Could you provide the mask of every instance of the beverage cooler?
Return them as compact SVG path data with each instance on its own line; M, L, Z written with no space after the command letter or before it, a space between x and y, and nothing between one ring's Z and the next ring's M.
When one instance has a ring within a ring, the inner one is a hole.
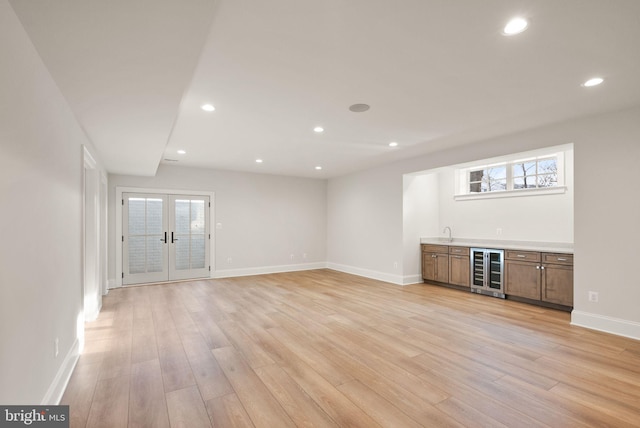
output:
M504 251L495 249L472 248L470 260L471 284L471 292L489 295L494 297L505 298L504 289Z

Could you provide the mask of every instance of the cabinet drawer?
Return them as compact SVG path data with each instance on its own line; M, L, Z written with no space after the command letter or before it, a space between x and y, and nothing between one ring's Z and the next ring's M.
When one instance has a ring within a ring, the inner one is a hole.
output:
M427 244L423 244L421 245L422 249L422 252L440 253L444 253L444 254L448 253L448 246L442 245Z
M542 259L543 263L548 263L568 265L573 265L573 254L553 253L542 253Z
M458 255L463 255L467 256L471 253L468 247L449 246L449 254Z
M539 252L525 251L509 250L505 250L505 259L512 260L529 261L534 262L538 262L541 260Z

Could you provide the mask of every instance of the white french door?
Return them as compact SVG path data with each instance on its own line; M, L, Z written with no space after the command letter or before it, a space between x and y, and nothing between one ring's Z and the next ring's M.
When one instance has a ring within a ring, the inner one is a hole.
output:
M208 277L210 269L209 264L210 238L209 229L209 212L210 202L207 196L147 194L136 193L123 193L123 234L122 238L123 272L123 285Z

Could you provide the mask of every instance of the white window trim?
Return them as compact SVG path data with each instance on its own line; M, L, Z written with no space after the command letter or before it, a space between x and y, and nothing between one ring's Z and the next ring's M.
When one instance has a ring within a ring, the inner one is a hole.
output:
M454 200L459 201L483 199L502 198L533 196L556 194L561 194L567 192L567 186L553 186L555 187L507 190L479 193L474 193L454 195Z
M489 164L480 164L456 170L455 181L456 190L454 196L454 200L459 201L485 199L517 197L557 194L565 193L567 190L565 183L564 152L557 152L553 153L544 154L529 158L514 158L502 162ZM552 187L502 190L475 193L469 192L469 172L476 169L506 165L507 167L507 184L508 188L513 186L513 178L512 165L530 159L546 159L544 158L557 157L557 185Z

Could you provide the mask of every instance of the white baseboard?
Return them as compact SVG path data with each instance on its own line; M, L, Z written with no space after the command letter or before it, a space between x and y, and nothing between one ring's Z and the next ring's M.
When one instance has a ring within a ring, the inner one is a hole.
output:
M58 405L60 402L76 365L79 358L79 340L76 338L71 348L65 357L60 368L42 400L40 405Z
M424 282L420 274L410 275L403 276L345 265L325 262L314 262L314 263L268 266L234 269L222 269L211 272L211 278L224 278L267 274L299 271L329 268L338 271L352 274L377 280L388 282L398 285L406 285ZM117 280L108 280L108 289L120 288L120 285Z
M423 283L424 281L421 275L422 274L417 274L413 275L405 275L403 278L403 285L415 284L419 283Z
M212 273L212 278L223 278L245 276L259 275L275 273L291 272L326 268L327 264L324 262L316 262L314 263L297 264L287 265L269 266L235 269L229 269L217 270Z
M101 298L98 306L92 310L88 311L85 315L84 321L92 321L96 320L100 313L102 306L102 300Z
M581 311L573 310L571 316L571 324L574 325L630 338L640 340L640 323L632 321L611 317Z
M398 285L405 285L405 277L398 275L366 269L333 263L327 262L326 267L333 270L356 275L368 278L391 283ZM410 279L412 276L409 276Z

